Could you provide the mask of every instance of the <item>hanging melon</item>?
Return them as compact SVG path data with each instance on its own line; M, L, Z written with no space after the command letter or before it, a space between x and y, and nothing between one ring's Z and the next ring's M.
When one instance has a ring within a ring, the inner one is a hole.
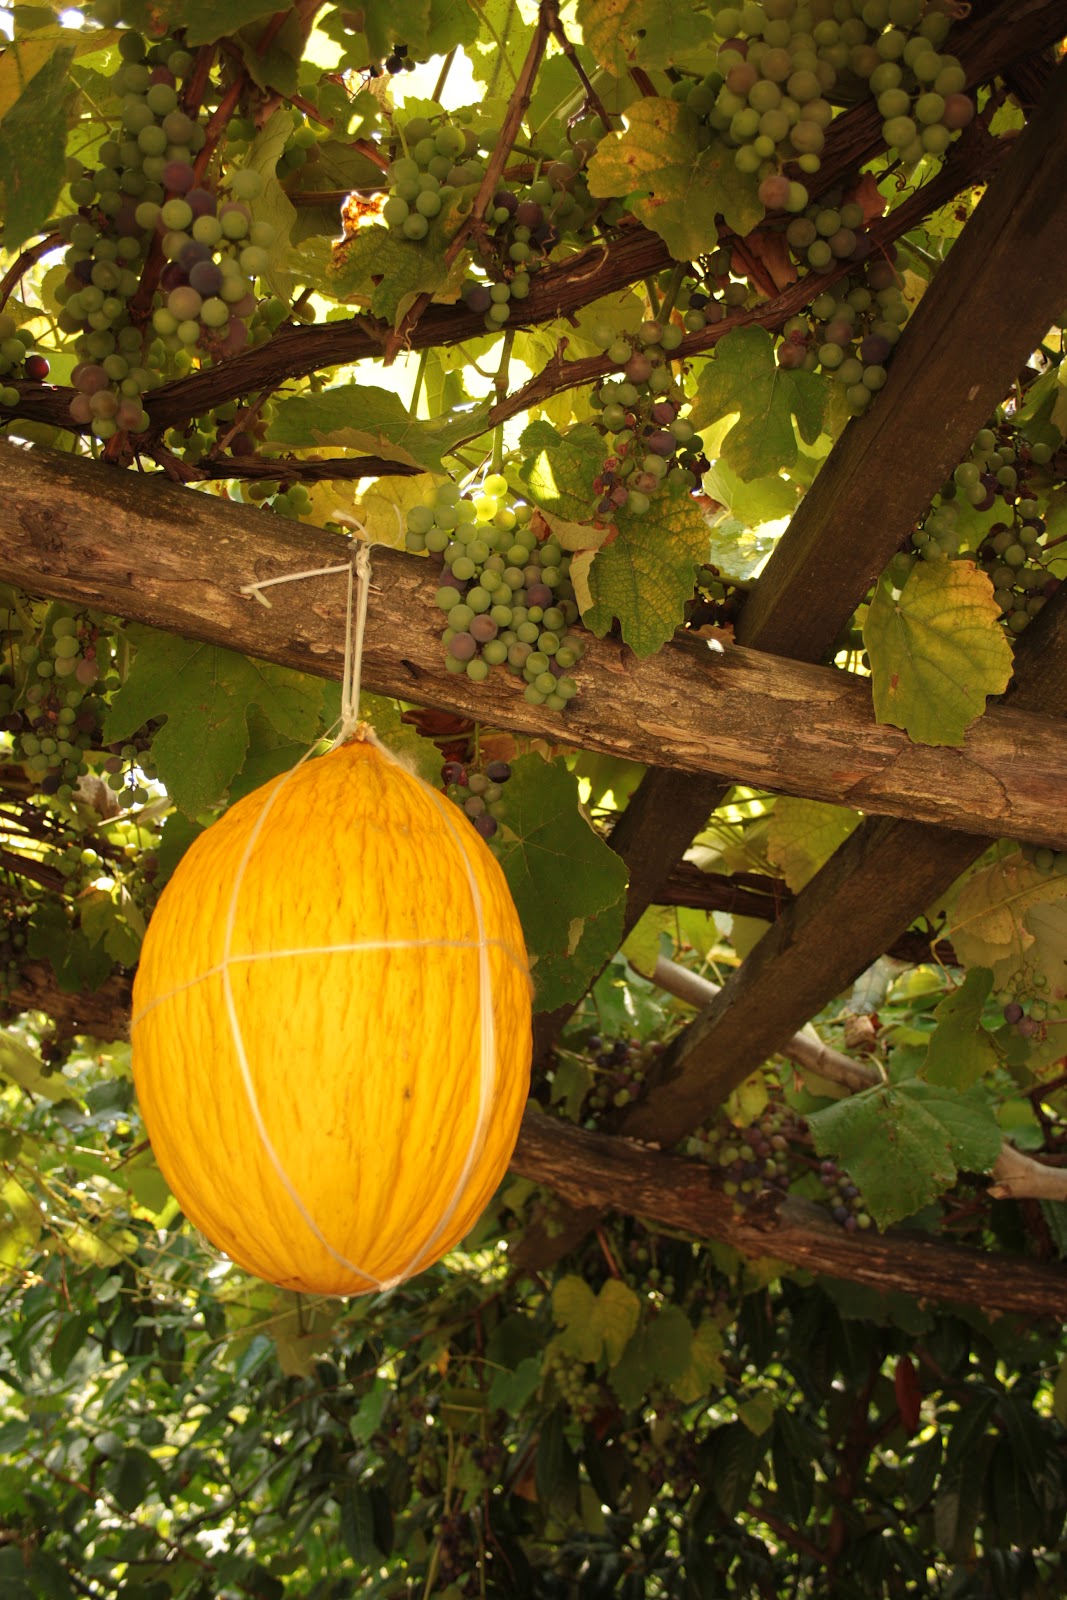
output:
M188 1217L215 1244L253 1274L290 1289L348 1295L393 1284L429 1265L456 1244L477 1220L507 1167L527 1097L531 1048L530 983L521 927L502 873L490 850L451 801L416 778L376 744L359 739L298 767L239 801L192 845L162 895L146 938L134 988L133 1069L142 1111L159 1165Z

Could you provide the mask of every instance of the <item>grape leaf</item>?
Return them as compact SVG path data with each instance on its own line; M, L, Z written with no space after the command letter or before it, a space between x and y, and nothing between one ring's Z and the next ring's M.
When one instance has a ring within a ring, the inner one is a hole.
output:
M620 938L627 876L623 863L587 823L578 805L577 781L560 759L549 763L534 753L512 762L512 777L503 790L497 853L517 907L532 962L538 1009L549 1010L581 994L598 967L606 944L616 949ZM589 953L583 947L590 922L596 932Z
M273 14L279 8L269 0L204 0L175 0L162 9L165 14L169 14L175 26L184 27L187 45L194 46L212 43L225 36L235 33L248 24Z
M61 1073L45 1073L41 1059L12 1033L6 1031L0 1034L0 1079L17 1085L32 1096L38 1096L53 1102L71 1098L83 1102L83 1097L73 1083Z
M232 778L239 772L249 745L248 716L250 708L257 705L278 732L306 745L317 736L322 702L322 685L298 672L250 659L221 648L138 626L128 631L137 651L127 681L113 698L103 732L106 742L121 741L158 716L167 718L151 745L161 781L179 808L192 817L219 802Z
M4 192L4 248L10 255L31 235L39 231L52 212L65 178L66 101L73 91L69 69L75 53L72 47L61 47L34 74L21 94L0 123L0 179Z
M806 884L852 832L860 820L858 814L847 809L811 800L782 796L776 801L769 820L766 846L769 859L780 868L790 889L797 891Z
M938 1023L930 1039L920 1075L927 1081L947 1088L965 1090L998 1065L998 1056L991 1039L981 1022L983 1007L992 987L993 975L988 968L976 967L969 971L960 987L944 998L933 1012Z
M583 38L595 61L622 78L634 63L649 70L682 66L690 58L703 56L712 33L711 19L692 5L691 0L578 0L577 15Z
M600 1288L593 1314L593 1324L602 1337L604 1353L609 1366L617 1365L637 1327L640 1319L641 1303L635 1291L619 1278L608 1278Z
M765 522L790 516L797 506L798 498L796 484L777 474L745 482L723 459L717 459L704 476L703 485L704 492L725 507L733 517L751 529Z
M342 302L354 297L366 302L372 314L395 324L403 314L401 308L419 293L436 293L447 283L450 271L444 259L446 237L439 215L426 238L417 242L396 238L385 226L376 224L362 225L355 234L337 246L318 239L306 240L297 254L308 275L324 295Z
M360 451L432 470L441 470L442 457L458 439L477 431L479 413L468 411L456 417L447 416L428 420L414 419L396 393L357 382L326 389L317 394L300 394L278 402L268 436L274 442L298 448L330 446Z
M467 52L474 80L483 86L487 97L510 94L515 85L532 36L532 26L524 19L518 0L480 0L479 9L483 26L492 37L475 38Z
M861 1191L866 1209L881 1228L911 1215L954 1184L959 1168L981 1172L990 1171L1000 1149L1001 1135L993 1110L978 1088L960 1094L913 1078L895 1085L883 1084L809 1114L808 1120L818 1154L837 1160Z
M738 420L723 437L721 453L727 464L744 480L758 479L797 463L799 452L793 417L802 439L812 445L821 432L827 392L826 380L813 373L786 370L777 365L772 336L758 326L734 329L716 344L714 355L703 364L690 418L699 431L736 412Z
M278 108L257 135L247 157L246 166L260 174L264 182L264 189L250 204L253 220L269 224L275 231L275 238L268 250L269 259L267 269L261 276L265 277L273 293L286 302L290 299L293 285L293 274L289 267L291 255L290 235L297 213L276 175L277 163L297 121L293 112Z
M523 456L520 473L530 498L543 511L570 524L586 523L592 515L597 497L592 484L604 463L605 447L601 434L589 424L579 424L562 435L548 422L540 420L529 425L521 435L520 446ZM587 546L596 543L596 530L590 526Z
M966 728L984 711L986 697L1004 691L1012 673L1012 651L999 620L1000 614L990 579L967 561L918 562L897 596L887 580L880 582L864 623L863 638L871 663L876 720L903 728L916 743L962 746Z
M699 1324L692 1337L688 1364L683 1372L671 1382L671 1387L683 1404L692 1404L720 1385L724 1380L722 1353L724 1346L722 1332L713 1322L706 1321Z
M586 170L590 191L597 198L620 197L643 223L662 238L676 260L690 260L715 248L718 240L716 217L721 215L730 229L743 236L761 221L765 211L756 194L757 180L738 171L731 151L719 143L705 149L703 131L694 115L681 102L650 96L631 105L625 113L626 129L603 137Z
M601 638L618 618L623 639L640 658L650 655L666 644L683 620L684 605L692 596L696 570L707 557L709 524L703 509L687 494L673 495L665 491L654 497L648 511L638 518L624 507L616 515L618 536L596 552L586 575L580 566L578 575L587 582L589 603L582 605L584 623Z
M590 1362L599 1358L603 1342L601 1332L594 1326L595 1297L591 1288L578 1275L570 1274L558 1280L552 1291L552 1307L554 1320L562 1331L557 1337L560 1347L580 1360Z
M996 988L1008 987L1013 977L1024 975L1027 989L1039 974L1049 984L1053 996L1062 995L1067 977L1067 877L1041 872L1018 851L969 876L960 891L946 931L965 967L990 967ZM1042 937L1039 942L1033 919L1047 913L1052 920L1040 923Z

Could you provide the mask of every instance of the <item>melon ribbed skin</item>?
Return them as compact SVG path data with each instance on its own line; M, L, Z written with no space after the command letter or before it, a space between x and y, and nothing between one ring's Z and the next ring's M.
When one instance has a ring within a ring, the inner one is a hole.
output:
M306 764L239 801L190 848L163 894L149 926L134 987L133 1068L141 1108L159 1165L189 1218L209 1239L250 1272L289 1289L332 1294L355 1294L418 1271L452 1248L477 1220L507 1167L528 1095L532 1010L527 959L518 917L497 861L460 811L369 742L357 740ZM478 917L471 875L481 901L495 1038L487 1107L482 1081ZM266 1147L244 1079L227 1000L226 976L264 1131L278 1162ZM342 951L337 946L395 940L401 949ZM234 885L240 871L228 965L222 970ZM243 869L241 860L264 809L268 807Z

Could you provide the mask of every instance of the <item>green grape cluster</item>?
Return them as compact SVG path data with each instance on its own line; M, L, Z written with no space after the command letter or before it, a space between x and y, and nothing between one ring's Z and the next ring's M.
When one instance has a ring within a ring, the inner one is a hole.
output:
M194 57L173 39L149 46L136 31L121 34L122 65L113 79L122 106L120 128L100 148L92 172L74 161L69 174L70 198L77 209L60 219L68 275L53 289L61 332L77 335L71 418L102 441L122 432L141 433L149 424L142 400L169 373L187 371L193 359L221 359L242 350L249 341L249 322L258 307L254 282L266 272L276 231L271 223L253 220L251 205L262 193L263 177L250 167L231 169L223 194L215 191L197 169L207 132L199 114L183 109L178 82L191 66ZM149 327L134 304L157 242L164 259L153 294Z
M531 525L532 507L512 500L503 474L490 474L476 499L464 497L454 483L439 485L429 502L411 508L407 517L406 548L411 551L441 554L445 567L435 601L447 618L443 636L448 670L481 682L497 664L524 681L526 702L562 712L579 689L571 673L585 650L582 637L570 631L579 614L569 577L570 559L550 538L542 543Z
M390 188L382 209L382 219L394 234L405 239L416 241L426 238L431 223L460 190L477 186L484 176L485 166L479 155L479 140L473 132L447 117L431 119L420 116L398 126L403 152L392 161L387 171Z
M862 95L874 99L882 119L882 138L909 163L944 154L954 134L972 120L975 108L964 92L967 77L955 57L938 53L952 25L947 9L918 0L749 0L719 9L714 18L715 31L722 40L714 69L700 78L681 79L671 91L703 124L708 138L717 137L734 150L734 162L741 172L761 176L760 197L768 208L802 213L810 200L803 178L819 172L827 132L838 105ZM802 175L800 180L782 171L787 164Z
M825 372L843 387L845 404L850 416L862 415L887 381L887 364L910 313L897 278L893 252L869 261L845 279L816 296L808 314L787 320L776 354L782 368Z
M786 1191L790 1185L791 1144L800 1134L799 1124L787 1109L771 1102L757 1120L740 1128L723 1112L687 1140L685 1152L716 1164L721 1173L723 1192L733 1200L737 1209L744 1209L767 1189Z
M29 330L19 326L10 312L0 312L0 406L13 407L18 405L21 396L11 380L24 379L39 382L48 376L49 364L44 356L33 353L34 339Z
M551 1350L547 1358L548 1371L559 1393L561 1399L576 1419L581 1422L591 1422L603 1405L601 1386L596 1379L590 1376L588 1364L557 1347Z
M686 494L696 487L707 464L695 427L683 413L688 407L688 400L673 370L670 355L682 343L683 331L671 322L648 318L632 336L619 336L607 325L594 327L592 336L622 375L602 381L592 395L596 425L610 442L610 451L594 482L598 517L610 519L623 507L633 515L644 515L658 493Z
M119 684L113 673L113 639L91 616L52 606L43 628L36 635L9 633L8 660L0 673L0 712L3 728L14 736L14 752L41 791L69 801L78 778L89 771L87 753L100 749L100 731L106 706L100 691Z
M803 213L792 218L785 228L786 241L797 260L817 272L824 271L838 261L857 259L869 252L869 242L865 236L866 220L863 206L856 200L845 200L839 192L832 191L806 208Z
M1018 636L1042 609L1061 582L1045 567L1047 526L1030 478L1052 460L1053 448L1046 442L1032 442L1012 424L1010 417L1000 415L979 432L965 460L960 463L910 537L909 546L895 557L890 569L897 584L904 582L916 559L932 561L972 555L962 547L969 518L961 514L961 505L981 515L1000 508L1000 517L987 528L973 557L991 579L1007 631Z
M441 779L448 797L462 809L480 835L487 840L492 838L498 831L504 785L510 780L512 773L511 764L502 760L489 761L481 771L458 760L448 760L442 767Z
M27 956L27 947L29 932L29 916L28 907L5 898L0 903L0 998L10 995L19 982Z

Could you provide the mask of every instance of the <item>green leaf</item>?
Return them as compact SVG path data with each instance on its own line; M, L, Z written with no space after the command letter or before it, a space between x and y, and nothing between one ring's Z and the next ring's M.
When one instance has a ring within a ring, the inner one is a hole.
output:
M667 642L683 621L685 604L692 597L696 570L706 558L709 530L705 513L688 494L661 493L654 498L646 515L639 517L623 508L617 515L618 536L596 552L585 576L589 600L582 606L584 623L597 635L603 638L617 618L623 639L640 658L653 654Z
M19 1086L28 1093L53 1102L81 1098L74 1085L60 1073L45 1074L40 1058L8 1030L0 1032L0 1077Z
M711 1321L700 1323L692 1336L689 1360L685 1370L671 1384L672 1391L686 1404L694 1403L718 1388L725 1378L722 1362L723 1340L721 1329Z
M621 197L641 222L660 236L676 260L690 260L714 249L718 241L717 217L721 215L728 227L743 237L761 221L765 213L757 194L757 178L738 172L732 151L719 142L705 148L706 135L694 115L681 102L649 96L630 105L625 113L626 129L603 137L586 170L590 191L597 198Z
M627 877L625 866L588 824L579 809L577 783L562 761L546 762L533 753L515 760L501 803L498 856L519 913L532 963L539 1009L551 1010L568 1000L579 998L599 964L600 953L607 944L616 949L620 938ZM595 919L596 936L589 949L595 949L597 965L590 965L584 938L590 919Z
M340 1516L341 1534L346 1549L354 1562L361 1568L371 1564L378 1555L374 1539L373 1513L369 1493L358 1485L350 1484L345 1486L341 1496Z
M542 1428L535 1463L535 1483L538 1500L552 1516L566 1517L571 1514L577 1501L578 1487L578 1464L566 1438L563 1416L559 1410L553 1410L547 1418Z
M608 1381L623 1407L628 1410L633 1410L641 1404L649 1393L657 1377L647 1342L647 1329L640 1329L631 1340L620 1360L608 1373Z
M348 383L313 394L296 395L278 402L269 434L272 442L298 448L334 446L384 457L389 460L440 470L442 453L442 429L440 421L423 422L413 418L396 393L361 383ZM463 419L465 429L470 430L470 416Z
M532 36L532 27L524 18L518 0L482 0L479 9L483 27L489 35L474 39L467 52L473 78L483 86L487 99L498 95L507 98L514 88Z
M273 294L288 303L293 287L293 275L289 265L292 254L290 240L297 213L276 175L277 163L297 122L295 113L279 107L258 132L244 164L251 170L258 172L264 181L263 191L251 203L253 221L268 223L276 232L270 248L268 266L261 276L265 278Z
M766 849L768 857L782 872L790 889L797 892L810 880L854 830L860 819L856 812L820 802L790 797L778 797L769 818Z
M584 42L596 62L623 78L634 63L647 69L683 66L690 57L704 58L712 33L711 19L688 0L578 0L577 15Z
M73 47L59 47L30 79L20 96L0 122L0 181L4 190L4 250L12 255L27 238L39 231L52 212L65 178L66 102L73 92L69 69L75 53Z
M542 510L570 524L584 524L592 517L597 497L592 485L604 462L605 449L602 435L589 424L578 424L561 436L549 423L539 419L525 429L519 441L523 456L520 473L530 498ZM590 526L583 542L576 542L581 536L568 541L567 548L583 548L597 543L597 531Z
M160 9L172 18L174 25L184 27L186 43L191 46L212 43L225 36L235 33L247 24L272 15L278 8L274 0L221 0L184 0L171 0L170 4Z
M688 1371L692 1357L693 1341L692 1329L684 1311L676 1305L666 1304L649 1321L644 1331L647 1356L655 1377L669 1385L682 1380Z
M808 1115L817 1153L835 1158L849 1173L862 1194L865 1206L880 1228L911 1215L952 1186L960 1168L981 1172L990 1171L1000 1150L1001 1134L991 1106L978 1090L955 1094L913 1078L897 1085L880 1085Z
M505 1411L511 1417L517 1416L525 1404L536 1391L540 1384L542 1375L542 1359L538 1356L529 1356L520 1361L514 1371L501 1371L496 1374L490 1386L489 1401L491 1408Z
M657 961L661 953L661 941L664 933L670 933L675 925L674 908L650 906L643 914L628 936L622 948L627 960L633 968L647 978L652 979Z
M776 1412L775 1396L768 1390L760 1390L738 1407L738 1418L755 1437L760 1437L772 1426Z
M747 1505L756 1471L770 1442L769 1434L755 1435L741 1421L737 1421L717 1430L712 1436L713 1451L710 1475L715 1497L723 1514L730 1519L734 1517Z
M717 459L704 475L703 484L704 492L725 507L733 516L749 530L769 521L777 521L792 514L798 503L796 482L776 474L746 481L722 459Z
M604 1351L609 1366L617 1365L636 1329L640 1320L641 1303L636 1293L620 1279L609 1278L602 1286L596 1300L592 1322L602 1339Z
M448 235L445 228L455 220L450 209L435 219L427 236L418 242L398 239L385 226L365 225L340 245L327 247L325 255L315 239L304 242L298 257L312 268L310 274L323 294L341 301L354 297L365 299L372 314L396 325L413 299L420 293L435 294L450 278L444 256Z
M559 1344L570 1354L582 1361L591 1362L598 1360L604 1339L594 1322L596 1297L583 1279L571 1274L560 1279L552 1291L552 1306L554 1319L560 1328Z
M107 742L122 741L155 717L166 716L166 723L153 740L152 749L161 780L177 805L191 817L218 803L243 762L249 744L248 712L257 705L278 732L309 745L318 733L322 685L297 672L250 659L211 645L137 626L128 631L137 651L127 681L113 698L104 729Z
M46 901L38 908L31 923L27 940L27 952L32 957L47 960L54 970L58 986L65 994L97 989L113 970L112 963L102 945L94 944L69 921L61 904Z
M931 1036L921 1076L929 1082L949 1088L965 1090L997 1066L998 1057L991 1039L981 1022L983 1008L992 988L993 978L990 969L977 967L967 973L963 983L937 1006L934 1012L938 1024Z
M797 430L804 441L812 445L821 431L827 392L825 380L814 373L782 369L775 360L773 338L761 327L743 327L729 333L716 345L714 355L702 364L691 419L699 431L734 413L739 419L723 438L721 452L728 466L744 480L759 480L776 470L793 466L798 458Z
M914 741L932 745L963 745L965 729L984 711L987 696L1002 693L1011 677L1012 655L990 579L967 561L918 562L898 595L884 579L878 586L864 625L863 638L871 663L876 720L903 728Z
M143 933L135 931L124 917L111 892L89 888L79 900L80 927L91 943L102 942L104 950L112 960L126 966L134 966L138 960Z

